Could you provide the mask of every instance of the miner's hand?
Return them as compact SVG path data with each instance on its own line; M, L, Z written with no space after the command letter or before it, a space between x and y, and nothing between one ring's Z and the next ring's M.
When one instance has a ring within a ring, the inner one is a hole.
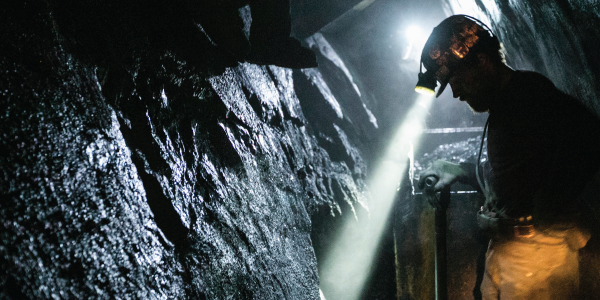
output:
M467 171L463 169L460 165L440 160L434 162L430 168L421 173L418 185L420 189L425 189L428 191L438 192L448 187L460 179L459 178L467 176Z

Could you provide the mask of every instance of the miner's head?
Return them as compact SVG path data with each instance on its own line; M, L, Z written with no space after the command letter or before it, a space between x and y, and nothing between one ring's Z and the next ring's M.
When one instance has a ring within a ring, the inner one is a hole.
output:
M443 20L433 31L426 43L421 55L421 62L426 72L419 75L419 82L433 82L435 88L435 80L441 84L437 96L441 94L449 83L454 97L467 102L474 111L482 112L488 110L489 92L497 84L493 75L498 66L504 65L504 59L499 41L483 23L471 17L463 15L456 15Z

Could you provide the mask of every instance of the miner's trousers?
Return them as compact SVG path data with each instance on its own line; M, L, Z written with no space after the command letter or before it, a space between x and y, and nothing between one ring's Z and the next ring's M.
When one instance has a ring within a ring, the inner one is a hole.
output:
M482 295L484 300L500 299L505 300L567 300L578 299L579 283L579 263L578 250L585 245L590 236L575 227L567 230L549 230L537 233L532 237L493 238L490 242L486 256L485 272L481 288Z

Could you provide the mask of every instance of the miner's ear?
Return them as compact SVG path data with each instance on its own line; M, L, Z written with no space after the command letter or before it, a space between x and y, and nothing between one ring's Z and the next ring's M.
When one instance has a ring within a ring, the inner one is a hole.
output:
M488 65L490 62L488 55L487 55L483 53L479 53L478 56L478 62L479 66L483 66L481 67Z
M490 70L493 68L492 63L489 56L488 55L483 53L479 53L477 57L478 61L478 65L481 69L486 70Z

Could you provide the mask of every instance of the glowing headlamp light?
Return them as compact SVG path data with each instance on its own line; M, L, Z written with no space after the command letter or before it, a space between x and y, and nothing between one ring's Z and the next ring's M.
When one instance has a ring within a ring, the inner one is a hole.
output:
M435 76L432 72L428 71L427 70L424 74L422 71L418 74L418 82L415 88L415 91L422 94L432 96L435 94L435 89L437 85L437 81Z

